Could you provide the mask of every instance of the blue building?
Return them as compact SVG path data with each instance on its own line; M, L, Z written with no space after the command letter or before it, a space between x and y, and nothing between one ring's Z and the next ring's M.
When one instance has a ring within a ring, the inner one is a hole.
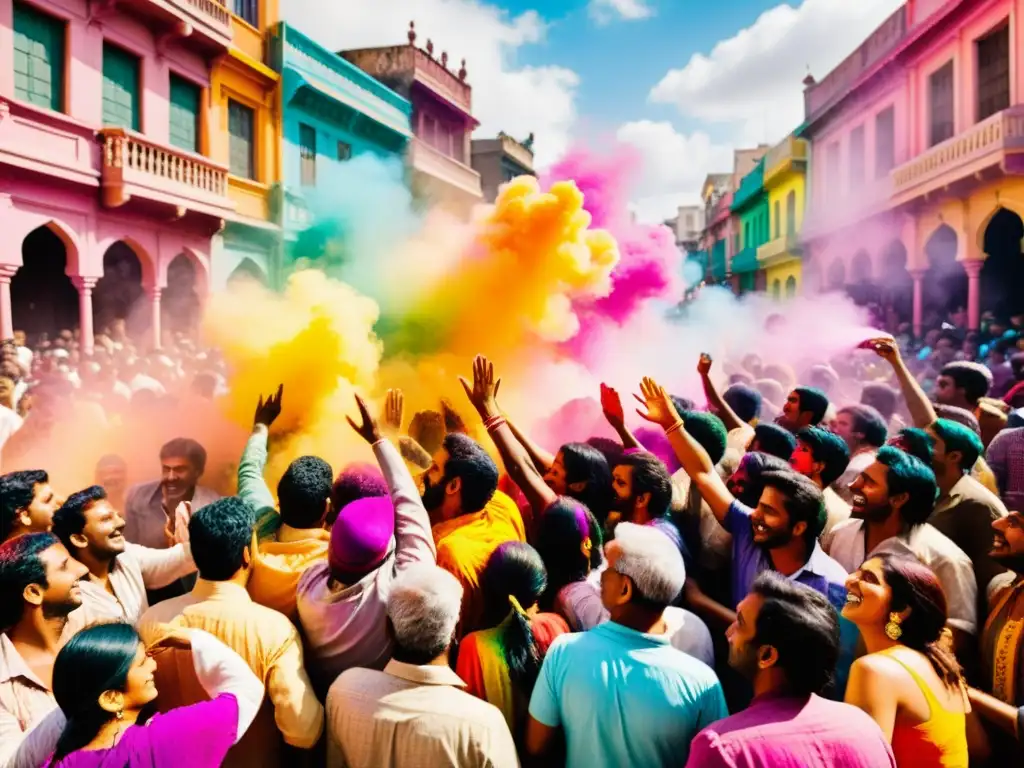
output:
M285 259L295 249L291 247L312 222L307 203L332 177L337 165L365 153L371 153L380 157L403 157L412 134L411 125L412 106L410 102L338 55L326 49L292 26L282 22L273 29L270 39L272 65L281 73L282 157L282 181L277 202L278 213L285 239Z

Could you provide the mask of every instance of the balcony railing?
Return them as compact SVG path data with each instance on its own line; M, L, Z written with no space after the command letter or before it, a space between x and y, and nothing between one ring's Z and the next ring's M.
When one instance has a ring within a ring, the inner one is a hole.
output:
M894 204L899 204L944 187L952 182L972 176L989 167L1001 164L1008 154L1024 153L1024 106L1017 105L991 116L961 133L930 148L910 161L892 170L892 196Z
M774 147L766 154L764 162L764 184L766 185L779 174L795 168L800 164L805 168L808 157L808 144L806 140L790 136Z
M768 266L798 257L802 251L802 245L799 234L792 232L775 238L760 246L757 250L757 260L761 266Z
M436 178L469 194L476 197L482 197L481 181L480 175L470 167L447 155L440 152L419 138L414 138L409 147L411 163L414 169L431 177Z
M228 195L228 169L201 156L156 143L120 128L105 128L100 131L102 139L102 159L101 182L104 204L115 208L136 197L217 216L230 212L235 208Z
M410 47L414 53L413 58L416 78L459 106L467 112L471 112L471 87L467 82L438 61L425 51L417 47Z
M61 113L41 108L17 99L8 100L0 98L0 165L10 166L64 181L92 187L98 186L100 158L94 130L89 126Z
M231 14L219 0L109 0L107 4L112 9L116 3L117 10L159 22L168 28L171 37L178 36L188 44L198 44L207 49L226 49L232 42Z

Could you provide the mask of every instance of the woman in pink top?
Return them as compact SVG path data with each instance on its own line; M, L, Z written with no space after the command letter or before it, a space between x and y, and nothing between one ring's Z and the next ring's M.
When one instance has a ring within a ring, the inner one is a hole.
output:
M191 768L219 767L230 748L239 740L254 719L263 697L263 686L241 658L209 634L198 630L172 632L157 645L192 650L195 673L212 700L150 716L158 693L154 681L155 662L130 624L115 623L95 625L75 634L57 655L53 672L53 693L67 721L48 768L174 768L187 764Z

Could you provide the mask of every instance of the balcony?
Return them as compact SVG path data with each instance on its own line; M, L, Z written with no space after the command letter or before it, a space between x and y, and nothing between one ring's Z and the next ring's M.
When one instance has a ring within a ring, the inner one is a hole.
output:
M466 80L466 71L463 65L457 73L449 70L446 54L439 60L434 59L432 52L418 48L413 44L388 47L343 51L339 54L367 73L408 98L410 83L415 82L429 90L467 115L471 114L471 87Z
M157 143L122 128L104 128L99 131L102 143L101 187L103 203L109 207L119 207L134 199L171 207L180 218L188 210L221 219L233 213L235 206L228 194L228 169L202 156Z
M777 237L760 246L757 250L757 260L762 268L785 262L799 257L802 252L802 245L798 233L792 232L785 235Z
M231 14L224 5L216 0L100 0L90 3L90 19L97 19L116 12L131 14L157 27L159 42L164 43L170 40L177 40L185 45L193 44L207 52L225 51L232 42Z
M0 164L49 177L54 181L95 187L99 186L100 154L93 129L66 115L45 109L17 100L0 99Z
M764 162L763 182L766 187L775 179L784 174L792 171L803 172L807 169L808 151L808 144L806 140L790 136L782 142L774 147L766 154Z
M987 169L998 167L1024 172L1024 106L1016 105L996 114L953 137L930 148L910 161L892 170L892 204L898 205L946 188L958 182L970 180Z
M431 178L440 180L449 186L454 187L471 196L478 198L482 197L481 179L479 173L456 159L444 154L432 147L421 139L415 137L409 146L410 162L415 170Z
M751 272L755 272L760 266L758 260L758 250L753 247L745 247L739 251L730 259L729 270L730 274L739 274Z

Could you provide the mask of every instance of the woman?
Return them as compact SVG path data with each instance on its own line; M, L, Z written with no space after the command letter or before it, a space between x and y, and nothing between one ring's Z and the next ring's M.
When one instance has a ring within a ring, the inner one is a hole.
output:
M885 556L868 559L847 581L848 596L842 615L858 626L868 654L853 662L846 690L845 702L858 706L874 718L890 740L899 768L967 768L968 752L966 715L971 711L961 670L954 656L941 639L947 619L945 595L934 573L914 558Z
M587 507L574 499L561 497L546 509L539 523L535 539L536 549L542 559L547 572L547 586L539 598L540 610L557 613L565 619L572 631L585 631L607 620L608 614L602 603L599 586L587 577L601 565L602 537L600 525Z
M230 748L242 737L256 715L263 698L263 686L240 657L208 633L197 630L173 630L154 647L192 649L195 674L212 700L150 716L158 693L153 679L156 664L130 624L115 623L95 625L75 634L59 652L53 668L53 693L67 721L48 768L123 768L176 768L186 764L191 768L220 767Z
M543 475L544 482L559 496L566 495L576 499L586 505L599 518L607 517L608 504L611 497L612 477L606 458L600 451L586 443L566 443L559 450Z
M485 607L483 629L464 637L459 650L455 672L466 682L468 691L498 707L517 741L525 722L529 701L546 650L557 636L570 632L563 618L551 613L539 613L537 603L547 584L547 576L542 559L533 547L519 542L506 542L493 551L479 580Z

